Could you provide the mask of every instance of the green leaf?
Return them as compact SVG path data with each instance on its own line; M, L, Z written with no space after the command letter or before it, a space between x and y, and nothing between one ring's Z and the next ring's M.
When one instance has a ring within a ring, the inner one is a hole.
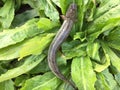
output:
M24 85L25 81L29 78L29 76L24 74L22 75L21 75L15 78L15 82L14 80L15 86L19 87Z
M84 1L85 1L87 5L88 1L84 0L77 0L78 6L79 6L78 9L79 12L78 13L79 26L78 26L80 30L82 29L84 16L85 15L84 11L85 13L85 5Z
M71 0L60 0L60 7L63 14L65 15L66 12L69 5L70 4L74 1Z
M95 18L99 17L114 7L118 5L119 5L120 1L120 0L113 0L115 1L111 0L100 0L99 4L100 2L100 6L96 9Z
M120 27L118 27L114 29L110 32L109 33L107 37L106 36L107 43L108 41L109 46L118 50L120 50L120 42L119 44L120 38Z
M4 29L9 28L14 17L14 1L12 0L7 0L3 7L1 8L0 9L0 13L1 11L0 16L0 31Z
M61 81L50 72L48 72L42 75L36 76L32 78L27 80L25 83L25 85L19 90L56 90L56 88L60 85Z
M94 69L96 72L100 72L106 69L106 67L107 69L109 65L110 67L110 59L108 55L106 55L106 60L105 58L106 62L103 64L94 63Z
M0 48L7 47L7 46L15 44L22 41L27 38L30 38L38 34L42 33L55 27L58 26L58 23L53 22L48 19L44 18L41 18L39 22L38 23L38 19L32 19L27 22L27 23L20 27L16 27L15 29L10 29L9 31L5 31L0 33L0 42L1 40ZM44 28L43 26L44 23ZM46 23L47 21L47 25ZM51 24L51 28L50 26Z
M102 64L94 63L94 69L96 72L100 72L106 69L106 67L107 69L109 65L110 67L110 57L106 50L103 48L104 52L104 55L106 56L102 56L103 61L106 61ZM102 61L102 60L101 59L101 61Z
M84 32L77 32L74 36L74 40L80 39L80 41L84 41L86 39L85 34Z
M47 59L44 60L40 63L34 68L30 71L29 72L30 74L34 74L45 73L50 70L49 68Z
M117 26L119 26L120 20L120 12L119 14L120 9L120 5L118 5L114 7L98 18L96 19L90 24L89 25L86 30L88 35L87 38L88 40L92 42L97 38L98 38L99 35L104 32L108 30L110 30Z
M54 2L59 8L60 6L60 0L52 0L52 2Z
M87 3L85 6L86 7L86 11L85 18L86 18L88 22L93 21L95 13L96 13L96 2L98 1L91 0L87 0L89 1L86 0Z
M11 80L6 80L8 81L1 82L0 85L0 90L14 90L14 82Z
M27 22L27 23L22 26L18 28L18 27L14 29L9 29L8 31L4 31L0 33L0 42L1 40L0 48L7 47L7 46L15 44L22 41L26 38L29 38L34 36L44 31L41 30L37 28L39 27L36 25L36 22L39 20L35 19L33 19Z
M50 20L50 19L45 18L41 18L38 23L37 23L39 28L42 29L49 30L57 26L59 26L59 22L54 21L56 22Z
M63 83L56 89L59 90L75 90L72 86L67 83L63 82L65 83Z
M79 31L81 31L83 27L84 22L84 18L85 18L89 21L91 21L93 17L94 13L95 3L95 1L91 0L76 0L76 1L78 8L77 17L78 15L78 20L79 22L77 27L79 28ZM89 12L88 13L88 11L89 11ZM88 15L87 16L87 14L88 14Z
M34 9L30 10L27 10L24 12L20 14L17 14L14 18L13 23L12 21L12 26L13 28L17 26L21 26L22 25L27 21L34 18L35 17L39 16L39 13ZM18 1L19 0L17 0L17 1Z
M52 4L50 0L44 0L47 1L45 7L44 6L45 10L45 15L51 19L51 20L56 21L58 22L59 18L59 14L55 8Z
M54 21L58 22L59 18L59 14L55 7L53 5L51 1L49 0L31 0L33 1L27 0L23 0L24 5L25 4L28 4L33 8L37 9L39 13L40 10L44 10L45 15L51 19L53 21Z
M120 85L120 73L119 73L115 75L115 79L118 84Z
M94 70L93 72L92 64L89 58L90 57L85 56L87 57L77 57L73 59L72 63L72 67L70 68L72 68L71 75L72 73L72 78L76 85L79 89L80 90L95 90L94 85L96 80L96 76Z
M14 44L16 45L9 46L5 48L0 49L0 60L11 60L19 57L19 52L22 46L21 44L23 44L23 41L22 43ZM7 52L6 53L6 51L7 51Z
M64 54L59 51L58 50L56 57L56 61L58 64L58 66L63 65L67 65L67 60L64 55Z
M97 78L98 78L95 84L96 89L99 90L119 90L120 87L119 86L115 80L113 76L109 71L110 70L106 69L100 73L97 73Z
M7 48L0 49L0 60L10 60L16 58L22 59L24 57L32 54L33 55L42 53L43 50L47 47L48 47L48 46L52 39L54 35L53 33L49 34L42 34L33 38L25 40L26 41L21 42L11 46L5 47Z
M76 41L66 42L65 41L62 45L62 51L64 54L66 59L70 59L77 56L85 56L86 55L85 48L85 46L88 44L84 43L79 45L79 43L76 39Z
M100 60L99 54L100 44L97 42L93 43L88 43L87 48L87 52L88 56L97 61L101 61Z
M100 72L100 73L95 74L97 75L97 81L95 82L95 86L96 90L110 90L110 88L107 82L106 83L106 79L104 75L102 75L104 74Z
M21 6L22 0L17 0L15 3L15 10L18 11Z
M44 73L50 70L49 69L47 58L45 59L47 60L45 60L40 63L28 73L32 74L35 74ZM64 56L62 56L64 55L60 53L62 52L57 52L56 59L56 60L58 67L61 66L68 64L67 63L67 62Z
M37 36L32 39L28 40L28 42L24 43L22 47L19 52L20 54L20 58L18 59L22 59L22 58L31 54L41 54L43 50L47 47L48 47L48 46L52 39L54 35L55 34L46 34L48 35L43 35Z
M4 82L3 81L11 79L23 74L29 71L39 64L45 57L45 55L41 54L42 55L35 56L31 56L25 59L25 63L24 61L23 65L20 66L9 70L5 73L3 74L1 74L0 78L0 82Z
M20 90L31 90L29 89L36 90L58 90L58 86L61 84L61 80L57 78L54 74L50 72L47 72L42 75L37 76L27 80L25 84ZM70 68L69 65L65 67L63 66L61 66L60 69L62 72L63 73L66 75L67 75L71 74L68 72L70 72Z
M38 10L44 6L44 3L41 3L45 0L31 0L33 1L27 0L22 0L22 4L27 4L31 6L33 8L37 10ZM43 4L43 5L42 6L42 4Z
M110 90L118 90L120 88L115 80L113 76L109 71L107 68L106 70L105 70L102 72L105 77L106 81L108 84L110 88Z
M103 41L102 46L106 52L109 56L111 60L112 65L119 71L120 71L120 63L119 65L120 61L120 58L109 48L105 42L104 43Z

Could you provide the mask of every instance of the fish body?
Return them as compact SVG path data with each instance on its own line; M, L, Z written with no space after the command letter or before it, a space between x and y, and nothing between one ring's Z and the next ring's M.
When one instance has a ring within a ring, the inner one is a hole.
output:
M76 19L77 5L74 3L70 4L70 5L66 13L64 21L61 27L57 33L50 46L48 52L48 64L52 72L60 79L64 81L69 83L71 85L76 89L75 85L64 76L60 71L57 65L56 60L56 53L60 46L68 36Z

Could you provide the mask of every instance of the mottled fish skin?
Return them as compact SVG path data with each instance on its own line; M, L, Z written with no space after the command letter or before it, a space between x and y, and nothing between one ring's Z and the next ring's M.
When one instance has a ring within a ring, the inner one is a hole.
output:
M48 63L51 70L58 78L64 81L69 83L69 84L73 86L73 88L77 89L76 88L74 84L72 83L74 82L69 81L60 71L57 65L56 60L56 53L58 49L60 46L68 36L76 19L77 5L74 3L70 4L70 5L66 13L64 22L63 23L61 27L53 40L49 48L48 53Z

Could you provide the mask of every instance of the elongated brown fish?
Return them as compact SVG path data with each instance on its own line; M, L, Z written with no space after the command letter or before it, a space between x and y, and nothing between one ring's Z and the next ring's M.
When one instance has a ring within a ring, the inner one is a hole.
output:
M77 5L74 3L70 4L70 5L66 13L65 19L61 27L56 35L49 48L48 55L48 63L51 70L58 78L64 81L69 83L69 84L73 86L73 88L77 89L74 84L65 77L60 71L57 65L56 60L56 53L58 49L60 46L68 36L76 19Z

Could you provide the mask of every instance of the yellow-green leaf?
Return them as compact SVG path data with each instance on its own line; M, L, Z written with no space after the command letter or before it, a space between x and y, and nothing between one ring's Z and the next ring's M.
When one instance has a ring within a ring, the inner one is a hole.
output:
M94 83L95 85L96 77L95 72L93 70L91 60L90 61L89 57L85 56L87 57L77 57L73 59L72 63L72 67L70 68L72 68L71 75L72 73L72 78L76 85L79 89L80 90L95 90Z

